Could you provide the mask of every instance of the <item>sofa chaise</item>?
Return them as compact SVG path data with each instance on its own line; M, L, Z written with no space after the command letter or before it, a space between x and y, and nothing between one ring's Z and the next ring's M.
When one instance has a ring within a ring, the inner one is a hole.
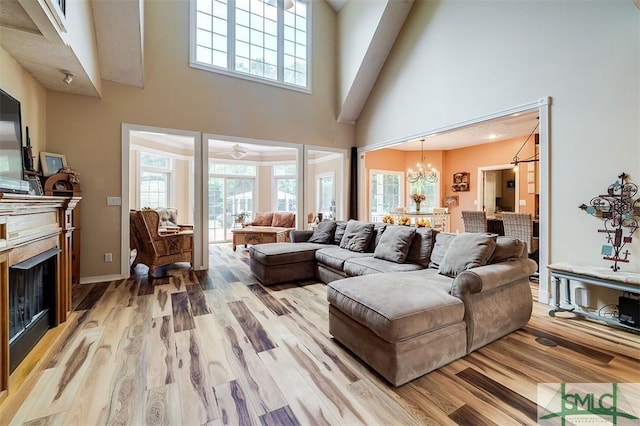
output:
M267 244L252 247L250 253L250 269L264 285L317 278L327 283L327 297L329 304L329 330L332 336L396 387L457 359L525 325L531 316L532 298L528 277L538 266L527 257L526 244L519 240L488 233L443 234L428 228L418 228L350 221L320 226L314 231L292 231L290 243Z

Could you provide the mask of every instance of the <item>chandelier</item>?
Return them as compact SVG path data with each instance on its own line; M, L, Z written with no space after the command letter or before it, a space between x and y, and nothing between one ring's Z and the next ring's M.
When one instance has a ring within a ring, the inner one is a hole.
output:
M423 147L425 139L420 139L421 143L421 156L420 161L417 165L417 171L414 171L410 168L408 169L407 174L407 181L410 183L417 183L423 180L429 183L434 183L438 181L437 173L436 169L429 164L425 164L424 150Z

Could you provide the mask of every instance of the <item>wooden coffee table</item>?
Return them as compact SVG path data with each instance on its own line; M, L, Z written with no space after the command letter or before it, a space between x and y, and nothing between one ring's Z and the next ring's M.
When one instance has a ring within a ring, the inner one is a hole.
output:
M290 241L289 236L289 232L292 228L288 228L265 226L247 226L247 227L232 230L233 236L232 248L235 252L237 245L244 244L245 248L250 244L254 245L259 244L277 242L285 242Z

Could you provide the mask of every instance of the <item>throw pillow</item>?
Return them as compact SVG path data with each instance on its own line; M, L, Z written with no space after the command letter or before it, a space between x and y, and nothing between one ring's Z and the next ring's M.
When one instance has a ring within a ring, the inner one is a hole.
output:
M257 212L254 219L251 224L251 225L258 226L271 226L273 219L273 212Z
M382 235L386 228L387 224L385 223L375 223L372 235L369 246L366 252L374 252L381 239Z
M472 268L486 265L489 259L495 250L497 234L487 233L464 233L459 235L451 241L439 267L439 273L451 277L456 277L459 273Z
M347 222L343 221L340 221L336 222L336 228L334 236L334 242L336 245L340 245L340 243L344 234L346 228Z
M435 243L432 250L430 259L429 268L433 268L438 269L441 262L451 242L456 236L457 234L438 232L435 238Z
M429 263L434 242L434 236L437 235L437 231L435 231L431 228L422 227L416 228L416 232L408 252L406 259L406 263L415 263L427 267Z
M274 212L272 221L271 226L278 227L292 228L295 227L295 213L291 212Z
M488 264L492 264L511 260L520 258L525 250L526 250L524 242L513 237L499 236L496 241L496 247L491 257L488 262Z
M367 248L373 233L374 224L353 220L349 220L347 223L344 234L340 242L340 247L355 252L365 252Z
M413 239L416 233L416 228L403 226L387 226L382 235L379 242L374 251L374 258L382 259L398 263L403 263L405 260Z
M334 235L336 228L336 221L324 221L320 222L307 242L330 244L333 242Z

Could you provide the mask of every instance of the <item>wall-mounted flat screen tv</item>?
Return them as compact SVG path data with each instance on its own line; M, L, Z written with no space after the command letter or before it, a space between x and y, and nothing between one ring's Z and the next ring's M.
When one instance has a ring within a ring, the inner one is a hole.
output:
M5 182L12 181L16 181L20 182L23 178L22 145L22 132L20 102L8 94L4 91L0 89L0 180Z

